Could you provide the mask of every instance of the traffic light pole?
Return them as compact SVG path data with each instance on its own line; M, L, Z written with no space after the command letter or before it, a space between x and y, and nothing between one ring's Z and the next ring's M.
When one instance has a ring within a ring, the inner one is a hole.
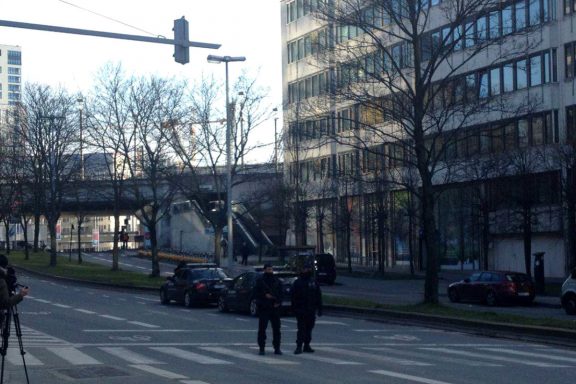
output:
M174 21L174 27L175 38L173 39L116 33L55 26L11 21L4 20L0 20L0 26L18 28L46 31L79 35L83 35L100 37L144 42L173 45L178 50L186 49L190 47L213 49L219 49L221 45L209 43L188 41L188 25L183 17ZM178 28L176 27L185 23L185 26ZM176 57L176 61L185 64L185 62L180 61Z

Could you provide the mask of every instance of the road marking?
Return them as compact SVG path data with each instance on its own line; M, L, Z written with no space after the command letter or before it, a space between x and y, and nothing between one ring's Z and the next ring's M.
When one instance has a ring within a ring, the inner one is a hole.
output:
M97 313L89 310L76 308L74 310L78 312L79 312L87 314L95 314Z
M157 301L157 299L153 299L145 297L136 296L135 298L141 300L155 302Z
M126 321L126 319L124 318L114 316L110 315L98 315L101 317L113 320L120 321Z
M183 380L179 382L182 384L210 384L208 383L203 381L195 380Z
M313 355L311 354L305 353L307 354L302 354L297 356L297 358L310 360L337 365L364 365L364 363L348 361L335 358L326 357Z
M444 381L440 381L416 376L404 374L396 372L389 371L383 370L373 370L369 372L381 375L397 378L404 379L410 381L421 383L430 384L451 384Z
M107 353L133 364L166 364L156 360L142 355L123 347L100 347L101 350Z
M391 340L404 341L409 342L414 341L418 341L421 339L417 337L412 335L407 335L397 334L395 335L388 336L380 335L374 335L373 337L378 339Z
M55 304L57 303L53 304L54 306L62 308L71 308L71 306L62 304Z
M315 324L318 325L334 325L349 326L349 324L341 322L336 321L320 320L316 320Z
M338 354L342 354L348 356L371 359L386 362L394 363L402 365L417 366L431 366L432 364L410 360L378 355L370 354L371 353L353 351L331 347L314 347L321 351L325 351Z
M296 362L274 358L256 355L257 354L247 353L241 352L221 347L201 347L201 349L216 353L219 353L224 355L231 356L236 358L259 362L272 365L292 365L297 364Z
M23 361L19 349L13 348L8 348L6 356L7 361L13 365L19 366L23 366ZM26 366L40 366L44 365L42 362L32 355L26 350L25 355Z
M150 349L169 355L177 357L186 360L195 362L201 364L211 364L228 365L233 363L227 361L218 359L188 351L179 348L169 347L154 347Z
M136 321L129 321L128 323L136 325L139 325L148 328L160 328L160 326L155 325L147 323Z
M420 349L450 354L455 354L460 356L464 356L481 358L485 359L503 361L521 364L525 365L542 367L549 368L556 368L567 367L569 366L546 363L535 362L531 362L524 360L506 357L500 356L489 355L477 353L470 352L460 351L444 348L422 348Z
M365 347L364 349L386 352L392 354L427 360L431 360L452 363L477 367L501 367L504 365L486 362L481 362L473 360L459 359L461 358L444 357L411 351L401 351L397 349L382 347L373 348L371 347Z
M551 360L568 362L572 363L576 363L576 358L567 357L544 354L529 352L525 352L512 350L501 348L480 348L483 350L515 355L542 358Z
M130 365L130 367L144 371L148 373L154 374L154 375L169 379L188 379L188 377L180 374L157 368L147 365Z
M44 303L47 304L53 304L50 301L42 299L34 299L38 302Z
M79 349L71 347L53 347L51 348L47 348L49 351L73 365L98 365L103 364L95 359L80 351Z

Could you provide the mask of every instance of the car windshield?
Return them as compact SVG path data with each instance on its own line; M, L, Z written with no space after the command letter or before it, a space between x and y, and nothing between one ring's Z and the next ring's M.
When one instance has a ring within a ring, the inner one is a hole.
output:
M333 256L328 254L317 254L315 257L318 264L329 266L333 266L335 264Z
M209 279L223 279L227 278L227 276L223 270L219 268L214 268L212 269L200 269L192 270L190 279L192 280Z

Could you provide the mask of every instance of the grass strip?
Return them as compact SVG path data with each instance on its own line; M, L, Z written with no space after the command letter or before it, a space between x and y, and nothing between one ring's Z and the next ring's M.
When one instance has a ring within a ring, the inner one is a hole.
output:
M324 295L324 304L348 306L370 309L381 309L432 315L452 317L462 319L520 325L531 326L537 326L576 330L576 320L567 320L552 318L541 318L531 317L509 314L497 313L490 311L469 311L461 309L449 307L441 304L389 305L376 303L368 300Z
M8 256L11 264L16 267L21 267L33 271L49 275L99 283L112 284L133 287L159 288L161 284L166 280L162 277L150 277L146 274L129 271L120 270L112 271L110 267L84 261L80 265L74 256L70 262L67 255L63 254L59 254L56 266L49 266L50 258L50 254L45 252L35 253L30 253L30 259L25 261L24 252L14 251Z

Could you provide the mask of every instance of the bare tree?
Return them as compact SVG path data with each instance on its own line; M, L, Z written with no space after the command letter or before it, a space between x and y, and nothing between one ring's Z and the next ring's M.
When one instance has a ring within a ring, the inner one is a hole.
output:
M78 149L78 121L69 117L75 113L76 100L64 90L37 84L28 84L24 90L24 96L23 107L25 111L25 118L19 126L21 128L19 134L25 142L28 151L33 154L34 165L41 174L39 178L43 183L44 192L43 213L47 220L50 237L50 266L57 266L57 236L56 227L61 214L67 184L71 176L76 172L74 160Z

